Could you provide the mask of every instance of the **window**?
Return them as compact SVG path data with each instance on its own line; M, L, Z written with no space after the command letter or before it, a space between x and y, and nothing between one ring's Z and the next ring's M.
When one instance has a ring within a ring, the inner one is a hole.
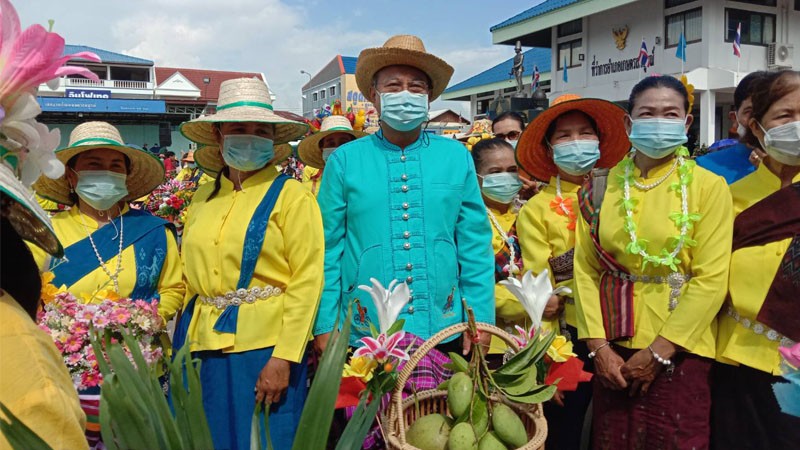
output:
M318 100L318 93L314 92L312 96L312 100L315 102L319 101Z
M566 60L568 68L580 66L579 55L582 51L582 40L580 39L558 44L558 69L563 69L565 60Z
M762 6L769 6L774 7L776 6L777 0L732 0L739 3L747 3Z
M320 99L325 99L326 97L326 92L324 88L323 90L319 91L319 95Z
M329 97L334 97L336 94L336 86L333 86L329 87Z
M665 8L670 8L675 7L689 3L690 3L696 0L665 0Z
M666 43L665 48L676 47L679 42L681 33L684 34L687 44L698 42L702 41L702 9L698 8L666 16L665 20L666 36Z
M557 26L557 35L559 38L575 34L582 33L582 19L576 19Z
M798 11L800 11L800 0L795 0L794 3L794 9Z
M750 11L731 9L726 9L726 29L725 42L734 42L737 28L741 22L741 44L760 45L766 45L775 41L776 34L775 29L776 16L772 14L757 13Z

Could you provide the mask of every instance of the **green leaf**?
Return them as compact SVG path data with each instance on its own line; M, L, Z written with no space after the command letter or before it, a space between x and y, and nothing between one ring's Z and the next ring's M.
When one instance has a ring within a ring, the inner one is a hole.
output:
M537 340L538 332L536 337L529 342L527 346L522 349L517 353L508 361L494 372L498 375L518 375L523 373L530 363L534 355L535 350L534 347L534 341Z
M520 403L531 404L542 403L551 399L557 390L557 386L553 385L541 385L541 387L532 392L525 395L517 396L507 395L507 398L512 401Z
M452 362L456 372L461 372L469 374L469 364L462 356L458 354L453 352L449 352L448 354Z
M334 412L335 404L342 376L342 369L346 360L349 342L352 319L352 303L348 309L348 313L344 322L341 332L334 331L330 341L322 356L321 361L308 395L300 420L292 449L297 450L309 450L324 449L327 443Z
M369 323L369 324L371 335L373 338L377 339L380 333L379 332L372 322Z
M522 395L528 393L537 386L537 369L535 364L532 364L528 370L514 382L502 387L503 392L507 395Z
M342 435L339 440L336 447L337 450L344 450L357 449L361 447L367 434L372 426L379 409L382 400L378 396L366 406L365 402L368 394L364 394L361 399L357 408L344 430ZM324 444L320 449L321 450L325 448Z
M0 431L14 450L23 450L34 449L51 450L52 448L40 437L24 423L20 420L0 401L0 411L7 419L0 418Z
M439 384L436 388L436 390L441 390L445 391L448 389L449 381L450 380L445 380L445 381Z
M405 325L405 320L403 319L397 319L387 331L386 335L389 336L403 329L404 323Z

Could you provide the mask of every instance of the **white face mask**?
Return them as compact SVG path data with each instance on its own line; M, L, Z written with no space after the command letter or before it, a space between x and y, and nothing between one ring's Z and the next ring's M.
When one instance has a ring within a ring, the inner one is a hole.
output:
M759 126L765 134L762 144L766 153L780 163L792 166L800 166L800 121L794 121L766 130L759 122Z
M740 139L743 139L746 135L747 132L747 128L739 122L738 114L736 115L737 129L737 134Z
M322 158L324 162L328 162L327 161L330 156L338 147L327 147L322 149Z

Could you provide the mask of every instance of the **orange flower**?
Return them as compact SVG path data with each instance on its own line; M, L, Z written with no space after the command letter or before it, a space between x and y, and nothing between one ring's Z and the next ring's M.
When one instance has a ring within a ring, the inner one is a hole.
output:
M569 220L567 227L570 230L575 230L576 226L577 215L575 214L573 204L573 198L568 198L564 199L563 197L557 196L550 202L550 207L557 215L566 216Z
M52 284L55 276L52 272L47 271L41 274L41 285L42 283L41 298L44 305L48 304L52 302L58 294L62 293L66 291L66 286L62 286L59 288Z

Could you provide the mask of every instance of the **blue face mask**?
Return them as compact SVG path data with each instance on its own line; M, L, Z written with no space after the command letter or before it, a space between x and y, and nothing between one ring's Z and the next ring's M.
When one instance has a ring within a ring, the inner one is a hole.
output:
M516 197L523 185L517 173L505 172L484 175L480 177L484 180L481 187L482 193L488 198L502 204L509 204Z
M634 148L649 157L655 159L660 159L668 156L676 151L678 147L688 141L685 128L686 119L673 119L654 118L650 119L644 119L632 120L631 132L629 138Z
M331 148L323 148L322 151L322 158L324 162L328 162L327 161L330 156L338 147L333 147Z
M562 170L570 175L577 176L582 176L589 172L600 158L599 141L595 140L576 140L552 145L554 163Z
M87 170L78 172L78 181L75 187L75 192L79 195L80 199L96 210L101 211L106 211L128 195L128 191L126 181L126 174L102 170Z
M223 143L222 156L227 165L241 171L247 172L258 170L264 167L274 156L273 140L253 135L225 135Z
M505 140L515 149L516 149L518 142L518 140Z
M410 131L415 129L428 119L428 108L429 106L427 94L415 94L405 90L397 93L380 93L381 121L393 129L402 132Z

